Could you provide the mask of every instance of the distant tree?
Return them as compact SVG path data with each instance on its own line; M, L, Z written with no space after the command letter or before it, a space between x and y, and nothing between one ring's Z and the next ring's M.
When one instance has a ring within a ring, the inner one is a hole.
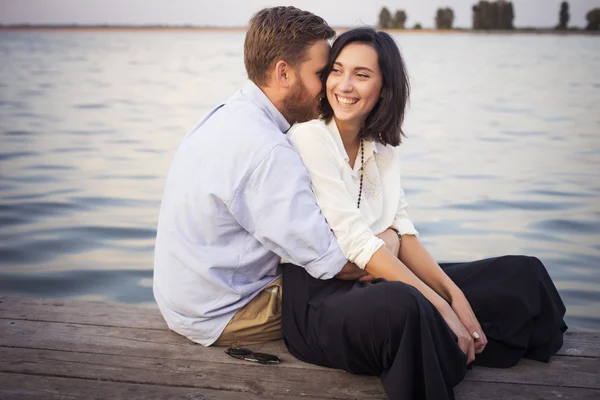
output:
M559 22L557 26L557 29L562 30L566 30L568 26L568 23L570 18L569 9L569 5L567 1L563 1L561 4L559 14Z
M503 0L498 0L493 2L485 1L481 1L472 7L473 15L472 19L473 29L478 30L505 29L503 30L514 29L513 21L514 19L514 10L512 2Z
M405 11L403 10L397 10L393 18L392 23L393 28L398 29L405 29L405 24L407 19L407 15Z
M587 25L586 28L588 30L600 30L600 8L595 8L591 10L586 14Z
M387 7L383 7L380 12L379 17L379 21L378 26L383 29L388 29L392 27L392 17L390 12L388 8Z
M422 29L422 25L420 23L416 23L413 27L413 29L417 30L421 30Z
M505 6L504 7L505 10L503 22L501 26L501 29L507 29L511 30L515 28L513 23L515 15L514 12L513 3L511 2L504 2ZM500 4L499 7L501 7Z
M454 17L454 11L450 8L439 8L436 13L435 20L436 29L452 29L453 25Z

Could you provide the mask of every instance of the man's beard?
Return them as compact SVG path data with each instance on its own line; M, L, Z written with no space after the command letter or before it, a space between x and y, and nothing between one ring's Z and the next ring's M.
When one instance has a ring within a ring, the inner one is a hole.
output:
M316 98L311 98L302 80L298 79L297 83L290 94L283 99L281 112L286 119L290 124L306 122L315 119L319 117Z

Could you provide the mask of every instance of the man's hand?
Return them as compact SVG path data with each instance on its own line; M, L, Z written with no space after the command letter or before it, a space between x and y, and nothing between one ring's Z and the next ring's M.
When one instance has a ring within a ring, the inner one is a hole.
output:
M377 235L376 236L384 241L387 248L394 255L398 258L400 247L400 241L398 235L396 231L390 228L388 228L383 232Z
M367 282L373 279L373 277L363 270L359 268L356 264L348 262L342 269L335 277L342 280L359 280L362 282Z

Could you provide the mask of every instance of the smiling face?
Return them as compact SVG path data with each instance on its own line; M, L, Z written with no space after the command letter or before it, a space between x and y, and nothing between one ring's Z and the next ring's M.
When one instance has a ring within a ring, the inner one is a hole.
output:
M345 124L360 127L380 99L382 84L382 76L379 66L377 52L371 45L360 43L351 43L344 47L335 61L326 82L326 95L336 120Z

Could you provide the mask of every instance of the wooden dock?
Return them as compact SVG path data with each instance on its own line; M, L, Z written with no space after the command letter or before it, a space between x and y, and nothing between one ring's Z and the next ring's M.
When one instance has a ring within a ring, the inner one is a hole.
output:
M222 348L205 348L169 331L157 309L77 301L60 301L0 296L0 399L185 399L192 400L283 399L386 399L378 378L355 375L299 362L290 355L280 341L258 346L249 346L256 351L264 351L279 355L283 360L282 364L265 366L237 360L226 355ZM564 349L547 364L525 360L511 369L491 369L476 367L469 371L465 380L455 390L458 399L516 400L523 399L600 399L600 332L592 333L566 333Z

